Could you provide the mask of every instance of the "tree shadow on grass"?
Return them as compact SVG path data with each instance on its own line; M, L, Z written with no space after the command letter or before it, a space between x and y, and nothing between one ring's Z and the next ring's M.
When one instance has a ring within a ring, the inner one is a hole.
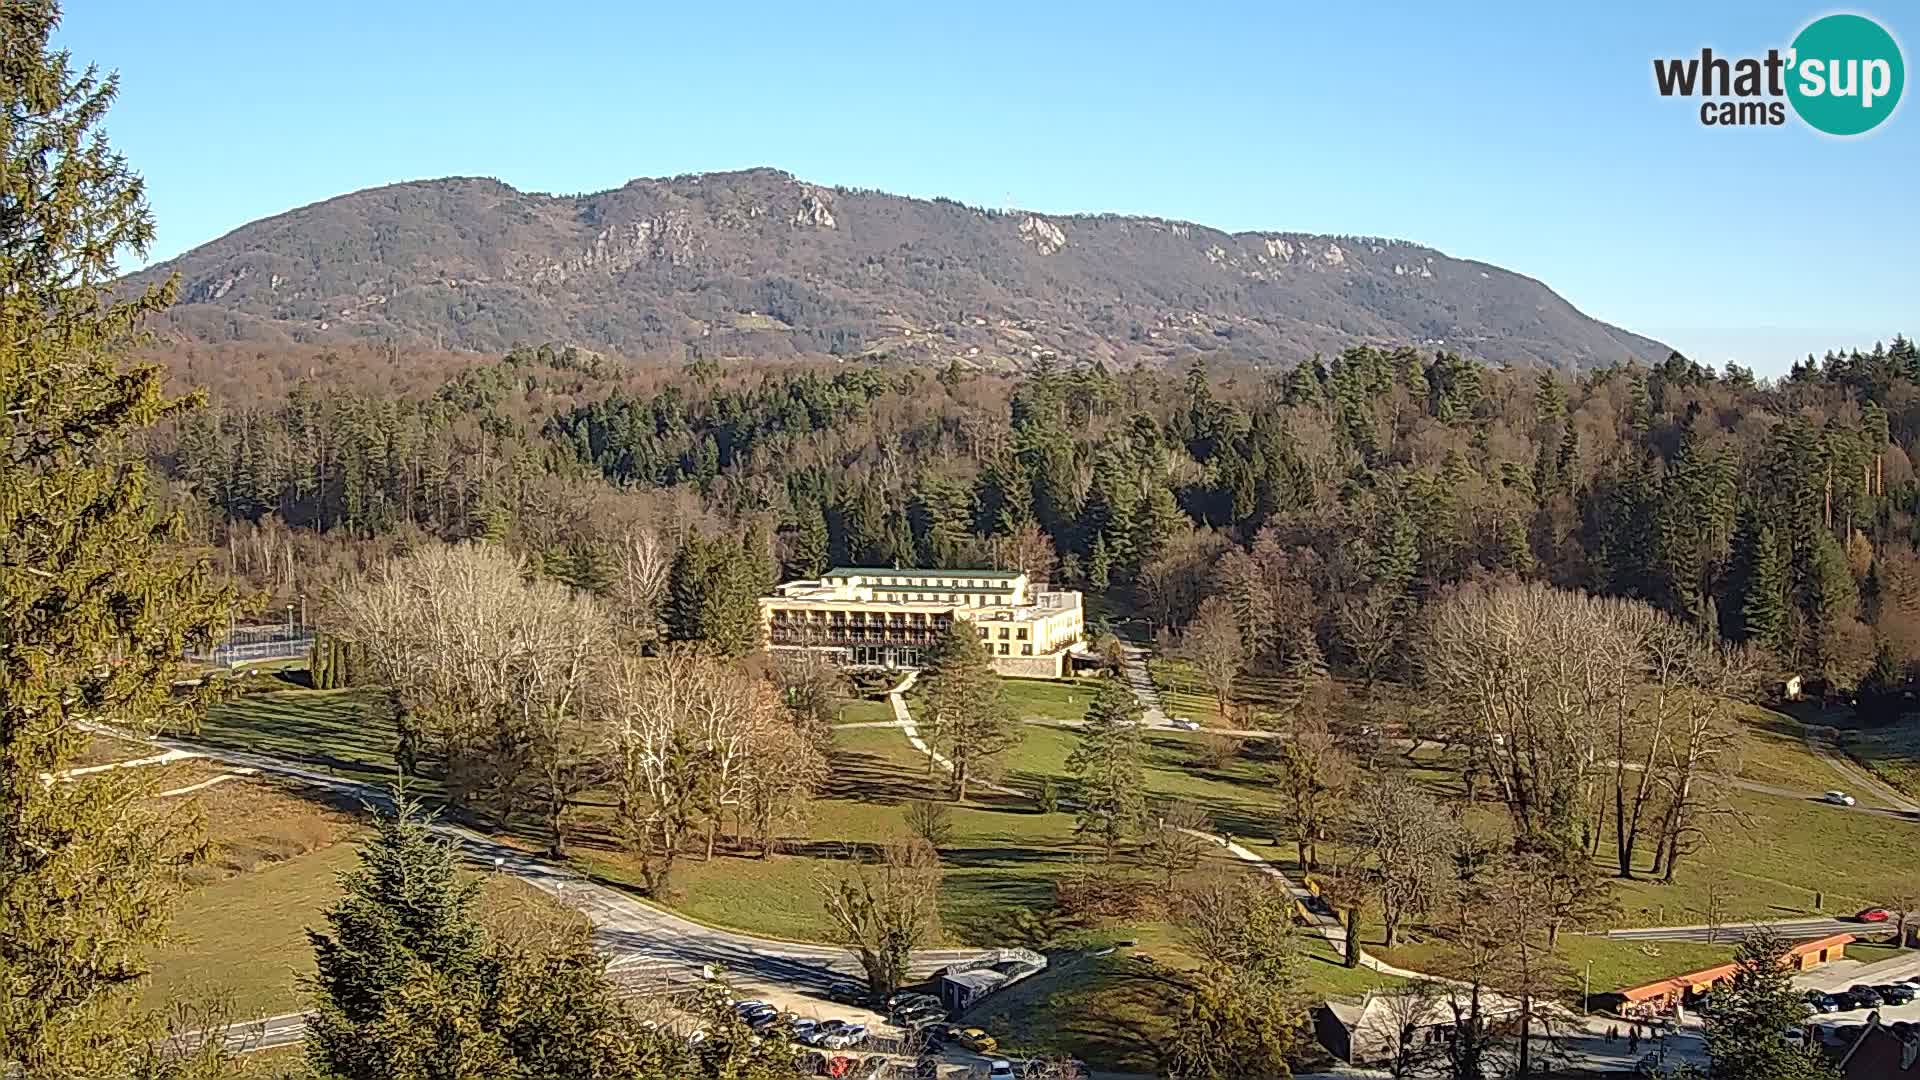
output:
M831 776L823 792L823 798L866 803L892 804L937 797L945 787L938 777L930 778L923 773L903 772L898 763L876 755L857 752L837 752L833 755Z

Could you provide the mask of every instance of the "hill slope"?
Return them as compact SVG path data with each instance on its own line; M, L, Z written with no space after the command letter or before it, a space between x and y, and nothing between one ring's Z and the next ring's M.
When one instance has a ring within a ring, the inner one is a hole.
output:
M1230 233L1152 218L987 212L954 203L808 185L776 170L636 180L613 191L570 197L525 193L489 179L449 178L365 190L261 220L133 277L181 274L181 301L171 318L178 334L205 340L323 340L335 336L489 350L550 339L632 354L683 347L692 355L883 354L912 361L1011 366L1050 353L1078 359L1152 359L1220 348L1253 359L1290 360L1367 341L1450 348L1491 362L1576 367L1665 359L1666 346L1589 318L1536 280L1404 242L1288 233Z

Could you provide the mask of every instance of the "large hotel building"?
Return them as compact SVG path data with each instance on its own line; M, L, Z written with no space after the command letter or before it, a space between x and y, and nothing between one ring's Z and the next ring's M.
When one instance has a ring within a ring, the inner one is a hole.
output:
M758 601L770 649L828 649L851 667L916 668L957 617L973 624L1000 674L1033 677L1058 677L1065 673L1068 653L1083 649L1084 631L1081 593L1031 586L1024 572L988 570L913 570L878 568L835 568L820 579L791 581L776 587L776 594Z

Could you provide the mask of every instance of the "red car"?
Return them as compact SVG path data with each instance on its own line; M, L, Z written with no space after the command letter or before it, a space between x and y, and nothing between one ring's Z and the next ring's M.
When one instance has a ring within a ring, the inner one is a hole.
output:
M1861 922L1872 923L1879 923L1888 921L1891 917L1889 912L1883 908L1874 907L1862 910L1856 914L1855 919Z

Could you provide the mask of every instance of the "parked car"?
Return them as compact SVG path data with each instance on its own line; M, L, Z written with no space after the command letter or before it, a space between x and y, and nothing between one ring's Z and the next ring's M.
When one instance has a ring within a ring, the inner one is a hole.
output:
M1000 1058L991 1062L987 1074L988 1080L1012 1080L1015 1076L1011 1062Z
M967 1049L980 1054L991 1054L998 1049L997 1040L983 1029L975 1027L961 1030L958 1034L957 1041Z
M1856 805L1856 799L1846 792L1837 790L1829 790L1823 794L1824 801L1837 805L1851 807Z
M848 1022L842 1019L835 1018L819 1022L811 1030L803 1041L806 1045L818 1047L825 1047L825 1039L842 1029L849 1026Z
M791 1040L796 1042L805 1043L807 1039L818 1026L818 1021L808 1018L793 1018L788 1025L788 1030Z
M908 995L895 995L886 1002L891 1017L902 1017L913 1012L932 1009L944 1011L944 1004L935 996L924 994L910 994Z
M1879 923L1888 921L1891 917L1890 912L1883 908L1874 907L1861 910L1854 916L1856 920L1867 923Z
M844 1049L856 1046L864 1042L868 1034L867 1029L864 1025L853 1024L842 1026L822 1038L817 1045L827 1049Z
M1837 991L1830 994L1836 1005L1836 1011L1843 1012L1851 1011L1865 1007L1863 1003L1858 1000L1848 991Z
M1909 1004L1914 1001L1916 994L1915 990L1911 987L1902 983L1890 983L1888 984L1878 984L1874 988L1886 1005L1895 1006Z
M774 1008L771 1004L766 1001L755 999L734 1002L733 1007L738 1015L744 1016L760 1010Z
M1198 722L1188 717L1176 716L1169 721L1171 727L1186 731L1198 731L1200 727Z
M949 1023L936 1022L919 1029L924 1045L929 1052L936 1051L951 1043L957 1042L962 1029Z
M846 1004L860 1004L866 996L865 988L855 983L843 981L836 981L829 986L826 996L830 1001Z
M1810 1009L1816 1013L1831 1013L1839 1010L1840 1005L1837 999L1831 994L1816 990L1808 990L1804 996Z
M947 1011L943 1005L921 1003L895 1012L892 1019L895 1024L904 1028L915 1029L931 1024L943 1022L947 1019Z
M1877 1007L1885 1003L1875 987L1865 984L1856 984L1848 988L1848 994L1860 1005L1857 1007Z

